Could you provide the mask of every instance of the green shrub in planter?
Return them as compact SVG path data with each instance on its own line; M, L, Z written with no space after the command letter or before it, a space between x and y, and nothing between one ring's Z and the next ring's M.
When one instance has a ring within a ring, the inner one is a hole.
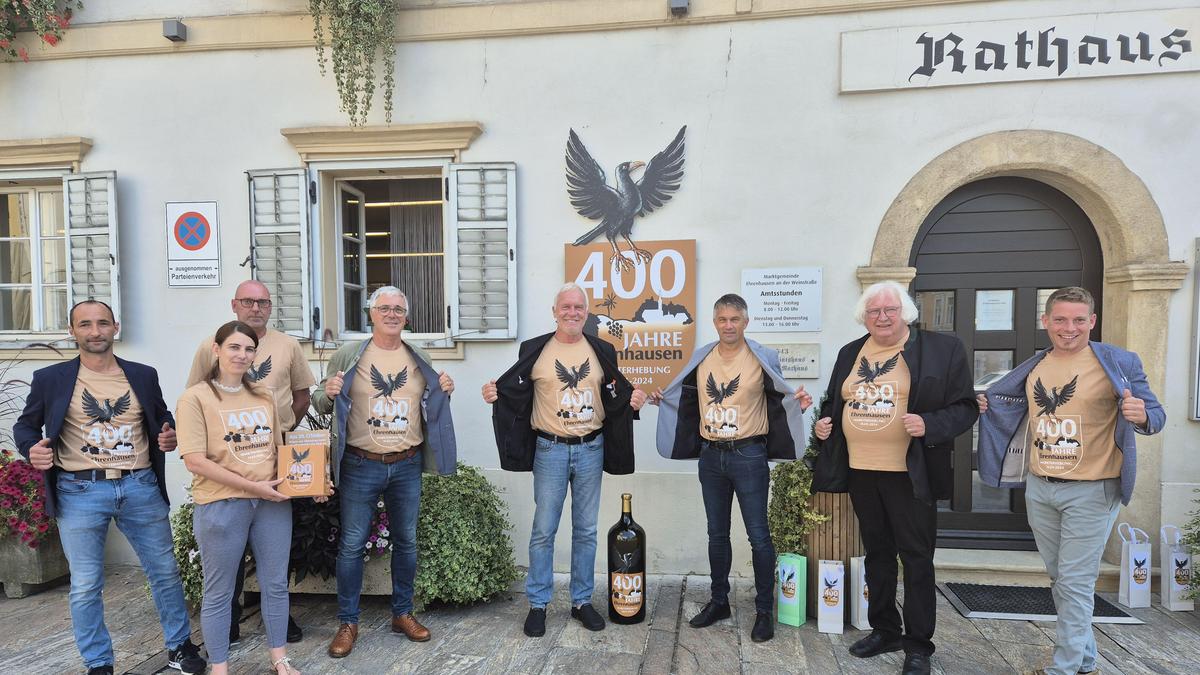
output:
M829 516L812 508L810 500L811 495L812 473L806 460L816 457L817 440L813 429L802 457L795 461L778 463L771 471L770 498L768 508L768 522L773 543L778 553L796 553L802 555L807 553L806 536L818 525L828 520ZM813 406L813 417L820 408L819 404Z
M511 525L507 518L506 510L495 489L477 469L459 462L456 475L448 476L423 475L420 519L418 525L418 570L415 586L416 600L422 605L430 602L469 603L484 599L506 590L517 577L511 541L507 533Z
M1192 572L1190 580L1190 590L1188 596L1193 599L1200 599L1200 576L1197 572L1197 568L1200 563L1200 497L1192 501L1198 508L1189 514L1191 520L1182 527L1182 542L1192 556ZM1200 490L1194 491L1200 495Z

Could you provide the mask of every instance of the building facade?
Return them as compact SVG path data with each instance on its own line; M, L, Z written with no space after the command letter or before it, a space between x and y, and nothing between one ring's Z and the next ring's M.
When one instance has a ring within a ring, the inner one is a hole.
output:
M682 176L669 202L637 219L632 242L694 240L695 343L715 340L709 307L716 296L743 288L743 269L819 268L820 326L801 332L756 331L753 316L748 336L768 344L817 345L814 376L793 380L813 391L824 389L838 347L862 334L850 313L861 285L888 278L912 285L926 328L959 334L973 355L979 387L1049 343L1037 322L1039 300L1061 285L1085 284L1100 298L1098 338L1138 351L1169 415L1164 433L1139 440L1138 489L1121 518L1149 532L1184 521L1200 479L1200 428L1194 420L1197 226L1200 95L1200 12L1191 1L1165 0L1152 10L1134 0L971 1L693 0L686 14L672 15L666 0L407 0L398 15L394 123L386 125L378 96L364 127L348 127L332 80L318 71L306 1L298 0L89 3L56 47L30 45L30 62L0 63L0 346L10 355L23 344L61 338L70 302L90 296L112 299L122 325L119 354L158 367L168 402L179 397L196 344L230 316L228 301L237 282L256 276L272 287L277 326L304 338L316 371L328 344L368 332L361 304L373 288L390 282L410 292L412 335L459 384L453 404L462 460L485 468L510 505L518 563L523 563L532 505L531 478L499 471L488 408L474 392L514 360L519 340L552 330L551 295L564 280L565 248L596 225L571 205L564 170L568 136L573 129L614 186L622 161L651 161L685 126ZM637 474L606 478L601 520L617 518L619 493L633 492L636 515L649 534L651 572L682 573L707 569L705 526L695 465L664 460L654 451L654 410L636 424ZM957 443L955 498L941 505L941 545L1004 549L1030 547L1021 494L980 485L968 433ZM189 31L183 43L163 38L162 20L181 19ZM178 502L188 475L174 458L167 469ZM181 230L179 219L196 212L208 228ZM597 309L611 289L594 288Z

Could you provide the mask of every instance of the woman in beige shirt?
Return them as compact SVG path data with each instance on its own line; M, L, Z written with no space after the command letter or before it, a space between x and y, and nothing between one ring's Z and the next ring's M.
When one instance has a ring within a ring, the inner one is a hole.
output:
M254 386L247 373L256 355L258 340L252 327L234 320L221 326L215 334L213 349L215 364L205 380L187 389L179 400L176 417L180 453L188 470L193 473L194 533L199 546L204 578L201 625L213 675L227 675L231 605L238 563L248 543L252 547L261 591L261 609L272 666L279 675L299 675L286 656L286 631L289 606L287 575L291 544L292 519L289 498L276 490L276 450L281 438L270 390Z

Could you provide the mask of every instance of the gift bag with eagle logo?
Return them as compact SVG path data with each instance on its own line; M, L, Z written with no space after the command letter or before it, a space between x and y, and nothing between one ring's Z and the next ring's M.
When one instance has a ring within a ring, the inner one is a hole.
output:
M1187 547L1182 543L1182 534L1176 526L1166 525L1160 529L1161 540L1160 559L1161 570L1160 575L1160 595L1163 608L1174 611L1193 611L1195 602L1187 596L1191 585L1192 559Z
M844 563L840 560L820 560L818 571L817 605L818 609L818 632L842 634L844 627Z
M1121 573L1118 602L1129 608L1137 608L1150 607L1151 585L1150 577L1152 546L1149 536L1142 530L1121 522L1118 526L1118 533L1122 540L1122 550Z
M865 556L859 556L850 558L851 595L848 599L850 606L850 619L851 625L860 630L870 630L871 626L868 617L869 595L865 577Z
M799 626L806 622L807 606L805 594L807 573L807 558L791 553L784 553L779 556L776 573L778 582L777 597L777 620L780 624Z

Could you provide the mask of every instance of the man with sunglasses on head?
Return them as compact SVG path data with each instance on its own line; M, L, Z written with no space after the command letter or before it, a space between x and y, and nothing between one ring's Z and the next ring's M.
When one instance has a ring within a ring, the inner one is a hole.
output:
M256 280L247 280L237 285L231 307L238 320L248 325L256 332L259 342L256 360L248 372L249 378L271 390L276 406L277 419L282 430L292 430L303 419L310 404L310 389L316 382L307 360L297 339L268 326L272 311L270 292L265 285ZM186 386L190 387L204 380L213 365L213 336L210 335L201 343L196 352ZM242 607L239 601L244 579L244 557L236 578L230 634L230 644L236 643L240 637L239 625ZM299 642L303 636L302 628L289 616L287 642Z

